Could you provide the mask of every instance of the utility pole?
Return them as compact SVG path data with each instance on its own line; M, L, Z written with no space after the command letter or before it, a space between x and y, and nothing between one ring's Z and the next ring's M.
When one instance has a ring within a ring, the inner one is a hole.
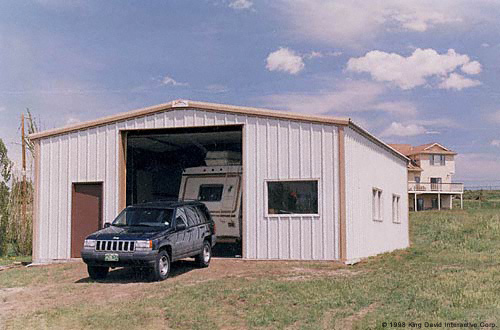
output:
M21 123L22 145L22 197L21 195L22 201L22 217L23 225L26 225L27 221L26 216L26 165L26 146L25 133L24 112L21 116Z

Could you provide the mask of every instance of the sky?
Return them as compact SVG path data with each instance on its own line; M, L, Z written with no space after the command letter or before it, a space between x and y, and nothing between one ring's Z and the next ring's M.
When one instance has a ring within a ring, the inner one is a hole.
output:
M55 0L20 1L0 1L0 137L7 145L10 157L18 164L20 157L19 119L24 109L29 108L45 130L174 100L184 99L277 109L303 113L348 117L387 143L408 143L414 145L437 142L457 152L455 181L473 185L500 185L500 19L500 0L374 0L370 1L352 0L325 1L321 0L193 0L101 1Z

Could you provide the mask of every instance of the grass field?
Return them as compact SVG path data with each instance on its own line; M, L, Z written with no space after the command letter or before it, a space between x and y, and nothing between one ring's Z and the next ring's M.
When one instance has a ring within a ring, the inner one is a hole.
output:
M76 263L27 268L17 268L0 271L0 320L7 329L44 328L75 329L139 329L150 328L198 329L217 328L231 329L248 328L283 329L388 329L391 322L413 322L476 322L488 322L500 327L500 211L493 209L462 210L412 213L410 222L412 246L408 249L373 257L353 266L348 266L327 262L263 262L214 259L209 269L195 269L190 262L181 262L175 266L173 276L164 282L149 283L133 272L118 270L111 272L109 279L101 283L92 282L87 277L83 263ZM382 327L383 322L389 323L386 328Z

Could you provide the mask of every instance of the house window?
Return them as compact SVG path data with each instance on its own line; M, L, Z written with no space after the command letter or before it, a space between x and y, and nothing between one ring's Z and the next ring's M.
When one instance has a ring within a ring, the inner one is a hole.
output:
M415 176L414 179L416 183L420 183L420 176Z
M269 215L280 214L318 214L318 181L267 181L267 209Z
M383 220L382 207L382 190L377 188L373 188L372 191L372 217L374 221L381 221Z
M393 194L392 201L392 217L393 223L401 223L400 216L400 196Z
M430 165L437 166L444 166L445 164L445 155L435 154L431 154L430 157Z

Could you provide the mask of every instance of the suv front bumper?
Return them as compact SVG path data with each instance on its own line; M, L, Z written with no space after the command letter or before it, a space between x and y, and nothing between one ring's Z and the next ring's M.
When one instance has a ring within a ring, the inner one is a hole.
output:
M150 267L154 266L154 265L158 251L157 250L147 251L123 252L114 252L96 251L92 249L83 249L81 252L81 256L84 262L89 265L94 266L121 267ZM105 254L118 254L118 261L105 261Z

